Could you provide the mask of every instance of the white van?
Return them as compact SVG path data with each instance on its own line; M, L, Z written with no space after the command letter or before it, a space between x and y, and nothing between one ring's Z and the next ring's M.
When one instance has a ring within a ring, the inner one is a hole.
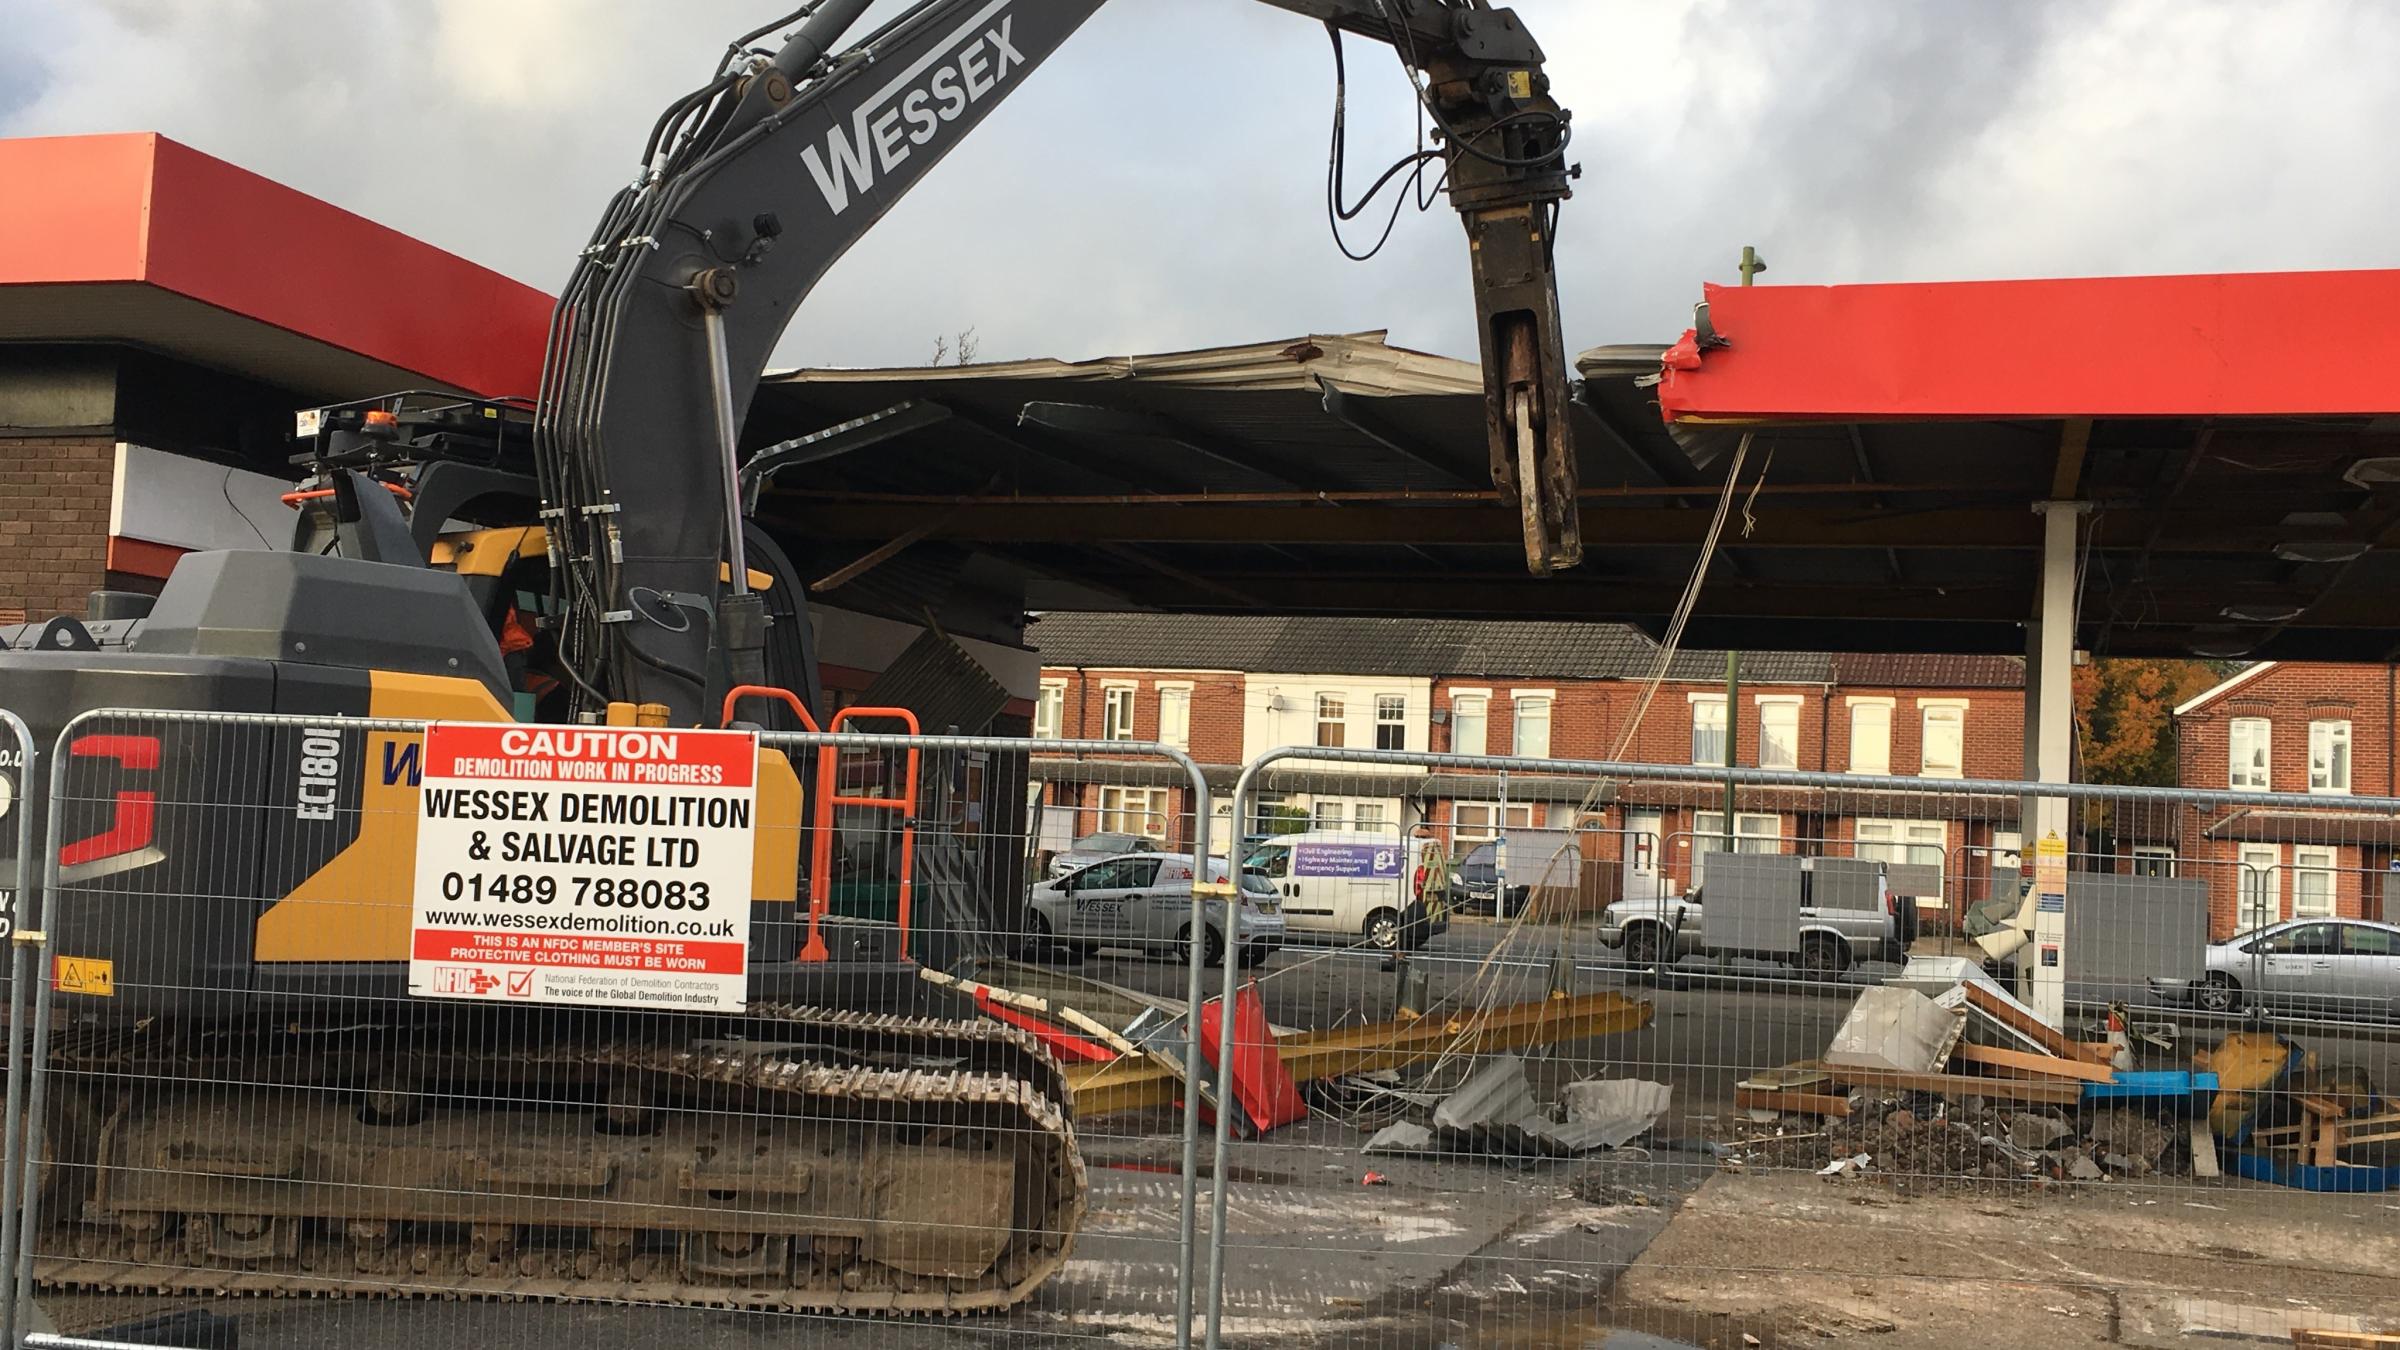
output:
M1253 843L1243 862L1245 875L1264 879L1280 894L1288 932L1360 939L1379 949L1421 946L1427 938L1447 930L1447 877L1433 879L1429 889L1418 871L1427 864L1427 840L1386 834L1325 830L1267 837ZM1418 896L1429 893L1435 897L1430 913L1419 905Z

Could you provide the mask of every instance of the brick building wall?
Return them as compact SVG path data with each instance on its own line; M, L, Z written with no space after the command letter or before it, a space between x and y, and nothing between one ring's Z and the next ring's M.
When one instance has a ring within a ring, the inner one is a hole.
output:
M1239 764L1243 744L1244 680L1241 674L1205 671L1149 671L1122 669L1045 669L1043 683L1061 690L1060 739L1102 739L1107 689L1130 685L1134 690L1133 740L1156 740L1159 734L1162 687L1187 686L1190 692L1189 753L1200 764Z
M2212 938L2228 937L2257 923L2328 912L2337 917L2387 918L2386 887L2394 852L2388 828L2340 809L2345 797L2392 795L2395 765L2393 705L2400 678L2391 666L2335 663L2273 663L2253 668L2186 705L2176 718L2179 784L2194 789L2224 790L2232 786L2234 725L2238 721L2264 722L2268 729L2266 791L2306 795L2322 805L2263 811L2185 807L2178 812L2173 841L2177 874L2201 877L2209 887ZM2312 782L2311 723L2347 724L2347 783ZM2316 896L2330 894L2330 908Z
M2014 779L2022 776L2025 702L2017 689L1939 689L1856 686L1744 684L1736 742L1737 765L1758 765L1762 698L1797 700L1797 769L1843 773L1851 770L1852 700L1888 699L1891 705L1889 771L1902 777L1922 773L1924 704L1957 705L1963 712L1964 775L1973 779ZM1565 759L1611 758L1640 704L1641 684L1628 681L1575 680L1499 681L1478 677L1443 677L1434 683L1434 709L1446 715L1434 732L1434 750L1452 752L1457 697L1488 697L1486 753L1507 754L1514 692L1545 689L1553 692L1551 757ZM1721 696L1722 684L1663 683L1621 757L1629 763L1692 764L1695 699Z
M1692 766L1696 701L1722 699L1718 681L1672 680L1661 685L1629 739L1645 685L1639 679L1431 675L1429 749L1438 753L1512 754L1518 705L1525 697L1549 700L1549 759L1626 761L1695 767L1689 783L1621 783L1617 802L1586 810L1570 785L1527 786L1510 797L1512 826L1576 830L1599 885L1585 885L1588 897L1613 899L1630 880L1625 832L1655 815L1657 834L1642 853L1664 886L1677 891L1693 881L1702 813L1720 809L1703 789L1708 766ZM1855 684L1747 679L1741 687L1736 756L1740 766L1758 765L1764 700L1790 704L1796 769L1852 772L1853 701L1875 702L1891 708L1888 773L1907 778L1922 773L1924 707L1937 704L1959 712L1964 776L2000 780L2020 777L2024 731L2023 690L1995 685L2015 672L1970 667L1958 685L1906 684L1924 672L1876 668L1882 679ZM1845 856L1860 846L1860 818L1905 822L1909 842L1940 850L1945 894L1921 900L1966 905L1990 895L1996 856L2016 847L2015 799L1955 798L1910 802L1883 795L1846 802L1837 794L1745 787L1738 808L1752 830L1769 818L1780 850ZM1058 695L1058 736L1102 738L1108 688L1133 690L1133 738L1157 736L1160 685L1190 686L1190 753L1203 765L1238 766L1266 714L1257 687L1234 672L1093 667L1049 667L1042 678ZM1184 844L1195 805L1180 786L1136 786L1130 774L1124 783L1050 782L1046 804L1073 807L1079 833L1127 823L1105 810L1134 792L1156 792L1171 844ZM1426 825L1461 852L1491 828L1492 797L1409 801L1395 826ZM1459 717L1463 700L1483 699L1486 723L1481 747L1461 743ZM1306 734L1306 718L1265 729L1287 739ZM1105 778L1085 765L1075 777Z
M35 620L59 613L82 615L88 591L105 586L115 441L106 435L0 437L0 611L19 610Z
M1190 702L1187 752L1198 764L1239 764L1242 755L1245 677L1229 672L1047 668L1042 676L1045 691L1056 690L1059 704L1058 739L1104 739L1108 689L1130 687L1133 691L1132 741L1153 741L1160 737L1162 688L1187 688ZM1195 811L1206 808L1187 786L1141 787L1141 793L1156 792L1157 822L1143 826L1111 816L1107 809L1128 799L1122 789L1112 797L1109 785L1097 782L1048 782L1042 805L1072 808L1074 835L1109 828L1155 828L1169 848L1188 847ZM1142 756L1145 766L1167 763L1155 756Z
M1901 777L1923 773L1925 706L1931 703L1954 703L1963 707L1964 777L1979 779L2019 779L2023 776L2024 724L2024 695L2017 689L1973 689L1937 690L1866 686L1841 686L1833 697L1828 735L1830 750L1829 771L1850 771L1855 700L1890 699L1890 772Z

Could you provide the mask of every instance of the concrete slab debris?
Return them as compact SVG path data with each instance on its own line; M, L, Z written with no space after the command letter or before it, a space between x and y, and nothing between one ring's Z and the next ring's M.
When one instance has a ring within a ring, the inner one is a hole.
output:
M2030 1112L2018 1112L2009 1119L2008 1139L2017 1148L2034 1151L2044 1150L2060 1139L2071 1137L2074 1133L2073 1127L2065 1121L2045 1114Z
M2299 1331L2324 1331L2355 1334L2366 1330L2361 1319L2305 1307L2275 1307L2202 1298L2180 1298L2167 1305L2180 1334L2185 1336L2263 1341L2289 1341Z
M1749 1326L1774 1346L1856 1342L1899 1350L1994 1344L2046 1347L2263 1345L2297 1327L2400 1327L2400 1241L2385 1213L2269 1188L2212 1188L2216 1212L2165 1204L2094 1203L2088 1192L2019 1191L2000 1204L1985 1190L1882 1196L1870 1210L1834 1200L1812 1166L1807 1173L1718 1173L1677 1213L1619 1282L1614 1315L1628 1325ZM2209 1319L2175 1307L2192 1299L2222 1303L2245 1340L2205 1338L2184 1329Z

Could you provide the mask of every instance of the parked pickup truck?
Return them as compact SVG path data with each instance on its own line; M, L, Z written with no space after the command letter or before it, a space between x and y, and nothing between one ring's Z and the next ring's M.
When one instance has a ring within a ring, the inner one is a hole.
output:
M1659 896L1628 897L1606 907L1597 936L1606 947L1622 950L1629 965L1646 966L1670 964L1692 955L1751 957L1794 965L1807 977L1832 979L1863 960L1902 961L1918 930L1914 898L1893 895L1878 864L1873 872L1873 907L1819 907L1814 903L1818 862L1849 864L1851 860L1802 858L1798 952L1755 952L1712 947L1705 928L1704 884L1678 898Z

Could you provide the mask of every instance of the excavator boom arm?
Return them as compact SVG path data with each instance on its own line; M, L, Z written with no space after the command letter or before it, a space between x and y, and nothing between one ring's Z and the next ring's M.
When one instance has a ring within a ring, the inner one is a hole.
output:
M841 43L870 0L824 0L767 56L735 49L716 78L667 109L645 151L642 176L615 196L561 295L551 328L535 440L554 569L566 594L559 655L574 673L583 712L603 699L666 704L676 724L700 721L726 687L761 681L764 609L747 590L734 441L773 348L823 273L1081 25L1105 0L924 0L852 47ZM1511 13L1457 0L1264 0L1346 31L1392 43L1422 76L1421 92L1445 139L1451 190L1473 247L1494 481L1523 505L1529 563L1538 573L1577 562L1572 448L1566 443L1566 372L1548 250L1556 203L1566 195L1565 116L1548 97L1539 51Z

